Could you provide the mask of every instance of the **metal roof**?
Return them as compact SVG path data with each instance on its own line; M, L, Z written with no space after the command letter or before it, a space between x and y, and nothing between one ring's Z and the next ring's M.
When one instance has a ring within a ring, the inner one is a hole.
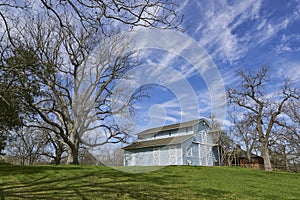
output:
M138 142L135 142L128 146L123 148L123 149L128 150L138 149L148 147L153 147L164 146L174 144L180 144L189 139L193 137L194 135L195 134L191 134L187 135L179 136L175 137L171 137L159 139L150 140Z
M205 123L209 124L207 120L203 118L201 119L200 119L184 122L170 125L164 126L148 129L137 134L139 135L143 135L147 134L160 132L165 131L172 130L180 128L183 128L190 127L202 121L207 122Z

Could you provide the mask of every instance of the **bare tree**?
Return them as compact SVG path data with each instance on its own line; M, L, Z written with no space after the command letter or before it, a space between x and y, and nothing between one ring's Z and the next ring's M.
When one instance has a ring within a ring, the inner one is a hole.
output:
M228 131L223 131L221 135L220 136L219 144L221 148L220 147L221 159L222 165L229 166L231 166L232 160L232 154L234 150L235 144L234 140L233 139Z
M271 157L273 162L276 166L277 168L282 169L289 171L291 170L292 164L296 162L297 158L299 158L299 147L300 149L299 141L292 132L284 127L280 127L276 130L275 131L274 138L271 139L272 144L271 151Z
M28 102L28 106L32 108L38 115L37 121L48 124L47 128L51 127L51 131L60 136L66 145L68 154L67 163L78 164L78 151L80 143L90 146L96 146L105 144L105 143L125 141L128 131L119 126L113 122L112 115L131 105L130 101L123 102L122 106L116 110L111 99L115 81L120 78L128 70L136 66L130 59L133 53L126 53L127 43L125 39L116 37L105 38L101 38L92 32L86 32L80 29L76 31L76 26L73 27L73 34L77 34L76 37L79 43L75 41L73 35L64 32L54 24L51 27L51 21L46 25L40 21L35 25L33 24L27 29L30 34L29 38L22 38L25 42L30 41L34 42L29 45L34 47L40 56L40 63L44 66L46 70L51 71L47 76L41 75L41 86L47 90L36 102ZM39 38L45 36L50 37L40 41L55 41L51 44L47 43L39 43ZM96 44L100 47L95 50L94 48Z
M113 121L112 115L131 105L135 96L129 97L130 101L125 101L117 109L112 106L113 89L116 81L136 65L132 57L134 52L126 53L128 41L124 38L112 35L120 29L131 29L137 26L150 27L173 28L178 26L177 16L174 3L156 0L152 1L145 0L137 1L98 1L94 0L84 1L51 1L39 0L31 3L12 1L0 4L0 16L4 25L3 33L6 37L6 42L10 44L12 49L23 49L30 54L34 54L36 67L22 65L22 70L31 74L32 80L36 81L39 87L35 90L42 92L32 101L25 101L24 105L35 112L33 124L47 124L39 127L48 130L56 135L66 145L68 154L67 163L72 164L78 164L78 154L80 144L91 146L97 146L110 143L124 142L128 135L128 126L121 127ZM113 91L119 93L123 100L127 95L125 91ZM26 82L17 79L25 87ZM11 71L17 72L16 68L10 68ZM14 14L18 8L18 16ZM30 15L34 11L37 15ZM9 50L14 54L16 51Z
M290 101L288 105L285 107L284 112L287 116L288 115L291 120L291 123L289 124L285 123L281 123L281 126L288 128L291 133L293 133L293 135L296 139L297 137L297 141L300 141L300 101L295 99L295 100Z
M0 3L0 19L2 19L2 24L8 35L8 39L12 41L13 27L10 21L17 21L21 16L22 12L29 16L33 13L38 13L49 14L57 23L62 28L68 31L70 19L85 30L93 29L96 31L100 30L102 33L109 34L114 31L114 27L118 27L120 29L132 29L135 27L148 27L171 28L178 28L183 17L178 13L176 9L179 6L173 1L151 0L130 0L126 1L118 0L109 1L88 0L85 1L79 0L72 1L68 0L63 1L59 0L41 0L35 1L17 0L5 1ZM18 15L13 14L18 12Z
M237 143L243 145L245 148L246 154L246 158L249 165L252 161L252 154L253 150L257 147L258 137L255 125L255 122L250 118L248 118L246 114L240 113L234 113L234 111L231 111L230 116L231 120L233 124L230 128L230 132L237 138Z
M110 142L115 142L124 141L127 134L111 121L110 117L114 111L110 108L112 91L115 80L121 77L125 71L134 66L129 60L130 54L125 54L126 44L126 40L121 41L119 38L108 38L104 39L95 37L96 33L79 30L74 26L72 32L76 37L56 26L54 21L48 21L48 24L43 23L43 19L33 19L31 25L27 22L22 31L17 38L22 47L17 49L26 49L26 53L34 53L38 60L33 64L40 67L34 68L31 66L19 66L11 65L9 69L12 73L20 69L33 77L32 79L38 82L39 86L38 90L42 93L35 101L25 99L25 107L29 107L36 113L38 124L48 124L44 127L59 136L67 146L68 156L67 163L78 164L78 151L80 142L86 145L100 145ZM88 132L96 132L93 136L94 141L83 140L82 136ZM17 77L20 84L25 88L31 88L21 78L21 74L17 72ZM97 43L100 47L95 55L89 55ZM87 58L88 55L96 57L90 59L94 63L88 63ZM124 107L128 106L131 102L125 102ZM24 56L21 53L18 58ZM75 38L80 41L76 43ZM34 20L38 20L35 25ZM25 97L29 94L25 92ZM97 140L101 137L102 140Z
M84 1L79 0L71 1L52 1L40 0L44 7L50 11L58 20L63 27L65 25L64 20L60 15L59 9L79 19L80 22L83 27L90 26L103 29L106 25L110 25L115 22L130 26L132 28L136 26L152 27L171 28L176 27L180 22L181 18L179 18L176 9L177 5L173 1L150 0L135 0L121 1L123 0L105 1L90 0Z
M79 160L81 164L86 165L102 165L102 163L91 153L90 152L88 148L82 147L79 150Z
M299 94L296 89L291 87L286 81L280 90L273 95L269 95L267 90L264 87L268 80L268 72L267 68L263 67L256 73L252 72L245 73L244 71L239 71L239 75L241 78L240 85L235 89L228 89L228 96L229 102L233 105L235 109L239 109L240 113L246 113L248 117L254 122L260 144L263 160L264 158L264 166L266 171L271 171L272 169L270 158L269 148L272 131L275 125L279 123L278 117L283 111L284 106L291 100L295 99L299 100Z
M234 140L233 140L231 132L223 130L220 121L219 123L213 114L210 118L210 134L212 135L214 143L217 144L218 160L219 165L226 165L230 166L231 164L231 155L229 155L233 152L234 144Z
M61 161L66 158L66 146L62 139L57 135L46 129L43 126L38 128L42 128L44 131L45 138L48 142L46 147L42 153L42 155L48 158L53 159L54 163L57 165L61 164Z
M98 152L95 156L100 162L100 163L111 166L123 166L124 158L124 153L120 146L108 144L109 145L105 145L99 148L97 151Z
M293 169L298 170L294 168L299 164L300 148L300 101L296 99L292 99L284 108L281 118L277 123L279 126L274 130L276 134L274 136L271 140L271 142L273 145L271 149L272 151L272 158L273 162L281 168L284 168L289 171Z
M16 131L14 132L13 137L8 144L7 153L8 156L12 156L14 159L13 163L17 163L21 165L31 165L35 164L38 159L41 158L42 154L46 146L48 141L44 138L44 134L38 129L34 128L23 128Z

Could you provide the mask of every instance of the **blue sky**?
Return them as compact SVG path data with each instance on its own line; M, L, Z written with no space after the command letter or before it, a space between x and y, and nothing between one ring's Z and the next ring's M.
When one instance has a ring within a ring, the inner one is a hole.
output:
M300 85L300 0L290 0L286 1L278 0L227 0L188 0L181 4L179 11L184 15L182 26L185 34L197 42L209 55L216 65L222 77L225 87L231 87L236 83L237 79L234 73L237 69L251 69L255 70L265 64L269 66L271 73L274 77L278 77L278 83L280 83L279 78L286 77L290 78L294 83ZM154 84L152 88L148 91L150 98L142 101L136 105L137 111L134 119L141 129L145 129L158 125L182 122L182 109L180 105L181 98L166 86ZM148 56L145 62L149 66L162 63L171 67L183 74L195 92L196 97L198 101L199 111L199 116L192 115L186 119L193 119L201 117L209 117L211 110L211 97L203 77L191 70L193 66L181 59L175 56L171 56L168 52L160 52L158 56L151 57L148 51ZM225 121L225 125L230 125L229 121ZM182 91L186 90L182 87Z

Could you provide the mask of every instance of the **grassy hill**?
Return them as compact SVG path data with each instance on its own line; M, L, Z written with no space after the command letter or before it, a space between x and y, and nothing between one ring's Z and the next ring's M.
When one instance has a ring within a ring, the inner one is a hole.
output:
M238 168L220 167L210 167L172 166L163 168L157 171L146 173L135 174L122 172L108 167L80 166L0 166L0 199L108 199L215 199L300 199L300 174L277 172L268 173L258 170ZM139 168L132 168L133 171Z

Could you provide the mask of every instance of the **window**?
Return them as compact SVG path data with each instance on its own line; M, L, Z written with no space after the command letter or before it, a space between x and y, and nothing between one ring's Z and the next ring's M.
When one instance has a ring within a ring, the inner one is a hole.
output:
M189 147L186 151L186 157L192 157L193 155L192 151L192 147Z

